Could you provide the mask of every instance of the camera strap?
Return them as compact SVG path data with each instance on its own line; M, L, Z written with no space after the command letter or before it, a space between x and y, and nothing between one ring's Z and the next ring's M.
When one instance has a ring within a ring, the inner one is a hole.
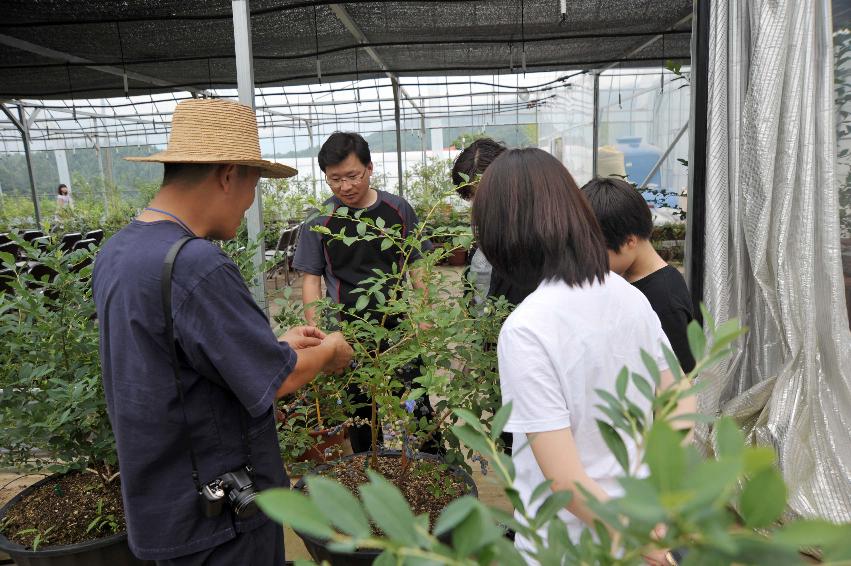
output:
M196 455L192 447L191 432L188 421L183 388L179 370L180 366L175 337L172 313L172 275L175 259L185 244L194 239L199 239L194 236L183 236L173 244L166 254L163 266L161 280L161 293L165 323L166 339L169 347L173 372L184 423L184 437L191 461L192 467L192 476L196 489L200 493L202 488L199 475ZM240 410L239 418L246 461L246 465L251 469L251 449L244 418ZM219 379L212 380L221 386L227 387L226 383Z

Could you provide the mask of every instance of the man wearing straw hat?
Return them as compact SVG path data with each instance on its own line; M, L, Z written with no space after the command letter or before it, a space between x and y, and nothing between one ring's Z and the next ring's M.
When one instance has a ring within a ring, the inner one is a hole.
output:
M322 372L337 372L349 364L353 352L339 333L326 335L314 327L295 327L278 339L248 291L236 265L210 239L234 239L244 213L253 201L259 177L290 177L296 170L261 159L255 114L249 107L223 100L182 101L175 109L168 146L164 152L131 160L164 163L163 187L141 214L106 243L96 259L92 283L100 330L100 353L107 406L116 441L130 548L137 557L163 564L225 564L278 565L284 562L283 530L258 511L253 497L262 489L288 485L279 452L273 409L274 399L297 389Z

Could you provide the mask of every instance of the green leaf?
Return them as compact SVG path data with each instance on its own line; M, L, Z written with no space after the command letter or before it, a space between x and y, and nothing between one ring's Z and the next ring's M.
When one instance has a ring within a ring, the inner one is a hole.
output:
M681 444L682 438L680 434L672 429L670 425L663 421L657 421L653 425L647 438L647 443L645 455L645 461L650 469L650 479L659 490L663 492L677 489L682 483L684 479L686 466L685 457L685 450Z
M463 420L466 424L479 431L484 433L484 428L479 420L477 416L470 411L462 408L453 408L452 411L457 417Z
M369 297L365 295L361 295L357 300L355 306L355 311L361 311L365 309L369 303Z
M475 508L479 506L479 502L474 498L470 496L464 496L453 501L447 506L443 510L434 528L434 533L437 537L453 529L458 524L466 518Z
M831 562L835 563L851 560L851 524L838 525L822 520L799 520L787 524L774 535L775 542L796 549L803 547L821 547L823 553L822 560L825 563Z
M745 447L744 442L744 435L732 419L728 417L723 417L717 421L716 430L716 448L718 456L724 458L740 458L744 452Z
M572 491L564 490L551 493L544 501L537 511L533 523L533 528L539 528L555 517L558 512L562 509L572 500L573 496Z
M397 566L397 562L391 550L386 550L377 557L373 563L373 566Z
M621 513L636 519L654 524L665 520L665 512L661 505L659 495L650 480L631 477L623 477L618 479L624 490L624 496L614 503L620 508Z
M330 527L329 520L322 513L315 503L302 493L282 488L274 488L260 493L257 498L258 505L263 512L272 519L279 523L289 526L295 530L323 539L328 539L332 537L335 531Z
M747 526L753 528L767 527L774 523L782 514L786 505L787 493L785 484L779 471L774 468L768 468L754 475L745 486L740 497L740 512L744 519Z
M616 382L616 390L618 398L623 399L626 397L626 392L628 384L629 376L629 371L627 367L623 367L617 377Z
M359 236L365 236L367 227L366 223L362 222L358 222L356 226L356 231Z
M744 450L744 472L750 476L765 469L773 466L776 459L775 451L768 447L754 447Z
M502 433L507 422L510 417L512 405L510 401L508 404L501 407L494 416L491 422L491 434L490 432L491 439L496 440L500 435Z
M378 528L392 538L407 545L417 545L414 516L400 491L380 475L372 470L367 471L371 483L360 486L361 498L368 513Z
M385 238L381 240L380 249L381 251L385 251L390 248L393 244L392 240L388 238Z
M349 208L344 206L342 206L336 209L336 215L339 216L347 216L349 212Z
M384 228L385 224L385 222L384 218L379 216L375 221L375 225L379 228Z
M362 509L356 497L347 489L337 482L320 476L310 476L307 481L311 499L323 514L331 520L332 524L345 533L359 539L368 538L372 533L369 521Z
M682 379L684 375L678 359L673 351L667 345L663 344L662 347L665 358L668 364L669 370L671 371L674 378L674 382L677 382ZM657 382L657 388L659 385Z
M650 375L654 382L658 385L661 381L661 373L658 365L654 358L648 353L642 349L640 353L642 360Z
M691 352L695 360L702 360L705 353L705 336L703 330L697 321L693 320L687 327L687 336Z
M472 552L502 537L502 531L494 525L493 520L487 508L478 504L455 528L452 532L452 543L457 555L466 556Z
M520 496L518 491L514 488L510 486L504 487L504 492L511 503L516 510L521 513L521 514L525 512L525 507Z
M618 462L626 473L629 473L629 457L627 449L623 440L615 429L607 423L597 419L597 424L604 441Z
M636 387L642 394L646 398L652 403L655 398L655 393L653 388L647 380L642 376L636 373L632 373L632 380Z
M472 449L483 454L489 454L490 450L490 447L482 433L472 428L469 424L458 426L460 425L452 426L451 430L456 437L467 446Z
M533 503L551 489L552 480L546 480L537 486L536 486L532 493L529 502Z

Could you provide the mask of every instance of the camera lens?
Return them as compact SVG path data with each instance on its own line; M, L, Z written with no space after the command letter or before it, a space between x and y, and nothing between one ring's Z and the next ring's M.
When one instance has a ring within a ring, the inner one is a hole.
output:
M259 510L255 500L258 494L253 488L253 484L240 492L230 492L235 494L231 502L232 507L236 516L242 519L253 516Z

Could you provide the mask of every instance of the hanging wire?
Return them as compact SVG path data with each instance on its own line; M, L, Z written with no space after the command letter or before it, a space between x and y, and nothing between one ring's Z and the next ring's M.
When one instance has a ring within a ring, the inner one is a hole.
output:
M322 82L321 63L320 56L319 43L318 30L317 11L317 7L314 3L313 10L313 19L315 40L316 58L316 63L317 75L320 85Z
M521 0L521 45L522 49L521 54L521 60L523 73L525 78L526 70L526 62L525 39L525 0Z
M123 84L125 96L129 99L129 87L124 54L123 49L123 43L120 28L120 22L116 21L116 26L119 44L119 51L121 60L123 75Z

